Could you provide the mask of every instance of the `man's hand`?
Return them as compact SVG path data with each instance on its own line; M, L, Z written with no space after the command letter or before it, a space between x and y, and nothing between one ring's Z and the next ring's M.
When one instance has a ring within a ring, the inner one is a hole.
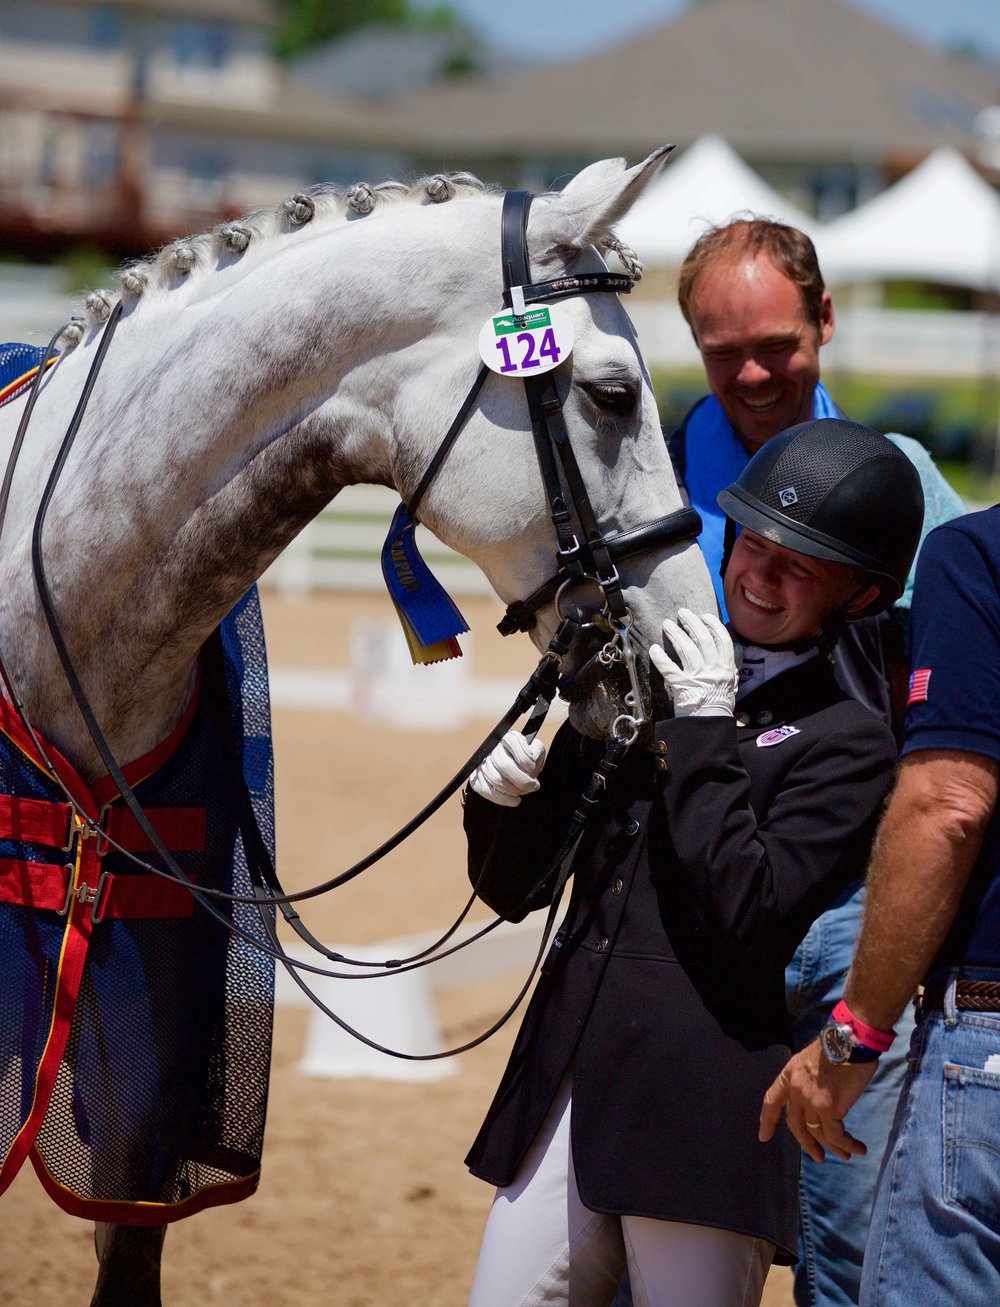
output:
M791 1058L765 1095L760 1118L759 1139L764 1143L772 1139L785 1109L787 1124L805 1153L818 1163L824 1161L826 1149L846 1162L853 1155L864 1156L867 1151L865 1144L848 1133L843 1126L843 1119L868 1085L878 1065L877 1061L836 1066L826 1060L818 1039Z

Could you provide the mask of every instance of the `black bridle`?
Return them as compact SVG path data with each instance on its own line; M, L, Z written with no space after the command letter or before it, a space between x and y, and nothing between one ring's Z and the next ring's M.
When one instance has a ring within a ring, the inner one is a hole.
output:
M42 540L45 517L122 312L120 301L110 316L75 411L52 468L36 514L32 539L32 567L42 609L64 672L96 748L124 802L168 870L153 866L125 849L100 828L100 817L83 812L64 784L25 711L1 657L0 671L10 698L53 780L61 787L76 816L78 838L97 836L145 872L180 883L227 929L283 964L297 984L343 1029L375 1049L408 1060L432 1060L476 1046L508 1020L528 990L545 951L576 844L622 758L636 738L644 717L630 635L633 616L626 605L616 561L695 538L702 527L697 513L688 508L614 536L604 536L598 524L562 417L562 405L551 373L524 378L536 453L556 537L557 572L527 597L510 605L498 629L505 635L533 628L539 608L555 602L559 624L536 668L511 707L457 775L409 823L366 858L323 884L290 895L283 892L257 828L249 798L245 793L240 822L246 853L260 886L252 898L192 884L153 828L122 772L92 708L68 650L44 570ZM472 942L502 923L499 917L460 943L441 952L477 899L475 889L459 918L437 942L414 956L378 964L348 958L327 949L307 929L292 905L345 883L379 861L421 825L453 795L517 720L530 711L524 734L535 734L556 692L562 663L578 631L601 621L613 632L598 658L606 670L624 661L631 685L625 701L630 710L615 721L613 734L580 799L558 854L538 884L557 884L537 957L528 978L506 1013L478 1038L444 1053L412 1055L385 1048L345 1024L311 992L298 972L353 979L374 978L424 965ZM595 292L628 293L632 278L604 271L531 284L526 236L531 194L518 191L505 194L500 232L505 302L518 318L527 305ZM489 370L484 364L406 507L415 523L420 502L474 408ZM316 951L333 962L370 969L360 974L337 972L289 958L276 935L266 909L279 906L287 923ZM40 366L17 431L0 492L0 531L4 521L14 469L46 367ZM246 933L214 906L213 900L257 905L269 945ZM600 591L601 605L588 613L562 613L559 596L576 586ZM210 642L205 650L219 682L221 651ZM52 356L61 331L50 341L45 362Z
M556 537L556 572L527 596L510 604L497 628L503 636L534 629L538 611L553 601L566 584L589 583L602 591L605 612L618 623L629 620L616 563L636 555L697 538L703 524L697 512L690 506L613 536L604 535L596 519L567 431L553 371L523 378L537 458ZM533 196L526 191L509 191L504 196L501 221L501 258L504 284L503 303L519 317L527 306L592 293L630 294L633 283L630 276L602 271L531 283L527 238L528 217ZM417 520L417 508L473 409L489 369L483 364L459 411L406 506L410 519Z
M523 376L536 455L556 539L556 571L526 597L509 604L497 628L503 636L534 629L539 610L553 602L558 618L564 619L561 601L568 603L571 592L600 594L600 604L573 618L580 628L600 623L611 630L612 637L586 666L588 685L606 675L614 664L624 664L630 685L624 699L628 711L617 718L612 731L633 741L646 720L630 634L633 618L624 599L618 561L697 538L703 523L694 508L682 507L671 514L609 537L598 524L567 430L553 370L539 375ZM527 191L508 191L504 196L501 219L501 255L504 305L513 311L515 324L530 304L550 302L582 294L631 292L632 277L602 271L531 283L527 237L528 217L533 196ZM484 364L405 508L415 523L420 504L474 408L489 370Z

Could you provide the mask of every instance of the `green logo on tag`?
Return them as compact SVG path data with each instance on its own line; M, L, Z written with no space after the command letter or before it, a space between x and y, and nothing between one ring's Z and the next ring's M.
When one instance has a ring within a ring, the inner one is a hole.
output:
M515 319L513 315L501 315L493 318L494 331L497 336L524 331L546 328L552 324L548 308L542 307L535 309L529 309L519 321Z

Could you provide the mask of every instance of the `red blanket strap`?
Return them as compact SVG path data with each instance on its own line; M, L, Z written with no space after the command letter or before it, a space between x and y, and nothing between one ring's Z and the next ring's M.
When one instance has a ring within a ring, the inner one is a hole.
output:
M94 878L100 886L100 899L93 904L97 920L117 919L122 920L183 918L192 916L194 904L191 894L181 885L153 875L110 874ZM41 909L64 912L68 904L72 868L64 865L29 862L17 859L0 859L0 901Z
M204 808L153 808L145 810L146 817L169 851L204 851L206 836L206 812ZM153 846L130 811L124 808L108 809L102 824L110 838L129 852L138 853L153 852Z
M70 840L72 810L69 804L0 794L0 839L36 843L52 847L65 848L69 846Z
M71 830L71 809L69 804L0 794L0 839L36 843L51 847L68 848ZM172 852L205 850L206 814L204 808L163 807L146 810L146 816L164 844ZM105 811L102 824L112 840L131 853L150 853L154 847L130 812L122 807Z

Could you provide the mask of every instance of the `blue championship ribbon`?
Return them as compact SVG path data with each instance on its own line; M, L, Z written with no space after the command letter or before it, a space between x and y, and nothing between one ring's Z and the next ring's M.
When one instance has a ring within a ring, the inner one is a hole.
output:
M428 664L462 656L462 651L456 637L469 629L457 606L433 575L420 554L415 539L415 522L409 517L404 504L400 504L394 515L381 555L382 574L405 635L414 664Z
M0 343L0 405L16 397L33 380L46 353L46 348L20 343ZM55 362L55 355L49 363Z

